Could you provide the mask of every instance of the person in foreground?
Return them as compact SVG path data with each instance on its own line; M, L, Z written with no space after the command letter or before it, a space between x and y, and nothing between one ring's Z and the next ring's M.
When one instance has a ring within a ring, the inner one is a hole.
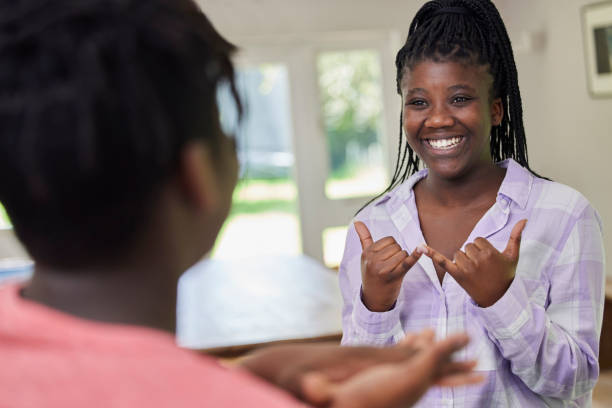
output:
M337 407L390 407L413 404L432 384L451 386L479 382L472 362L453 362L450 356L468 343L465 334L434 343L432 332L423 331L391 349L321 345L295 345L265 349L245 359L239 369L225 369L210 358L176 347L174 339L176 287L180 274L209 251L228 212L238 169L232 140L221 132L216 102L217 88L227 84L236 96L230 55L235 48L221 37L191 0L26 0L0 3L0 196L13 223L15 231L35 261L35 272L30 282L0 286L0 406L23 407L291 407L303 404Z
M501 407L590 406L591 392L599 375L598 354L604 299L604 258L600 218L584 196L569 187L540 177L529 167L520 93L511 44L499 13L490 0L438 0L425 3L413 19L406 42L397 55L397 90L401 96L400 139L396 171L389 189L359 212L348 234L339 276L344 299L342 344L392 345L408 333L435 326L439 338L457 331L467 331L473 340L461 356L480 361L475 370L485 375L485 381L478 386L431 390L420 402L418 406ZM537 135L549 138L554 145L554 135ZM418 171L421 159L427 168Z

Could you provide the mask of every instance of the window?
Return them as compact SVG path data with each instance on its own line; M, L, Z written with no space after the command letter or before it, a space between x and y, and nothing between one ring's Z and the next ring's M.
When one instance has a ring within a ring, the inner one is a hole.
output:
M229 259L266 254L301 254L301 245L297 201L297 188L292 176L294 160L291 139L291 120L289 108L289 79L287 67L282 64L260 64L256 66L239 67L236 76L237 86L245 108L243 120L238 128L232 129L226 128L236 123L235 108L228 93L222 91L219 97L221 119L227 131L236 135L240 170L240 179L235 190L230 214L223 227L212 254L212 258Z
M381 72L379 53L374 50L352 50L319 53L317 60L319 90L327 143L329 171L325 185L326 196L331 199L368 196L380 193L387 185L386 168L383 164L383 149L380 142L383 106Z
M338 265L342 255L347 225L358 209L370 199L385 189L397 152L397 121L401 104L395 92L394 56L402 41L401 35L394 31L366 31L362 32L309 34L284 37L264 36L235 38L242 46L237 59L237 80L248 110L241 128L230 132L237 135L242 178L235 192L233 208L212 256L221 257L267 254L304 254L333 267ZM231 115L221 103L221 117L232 124Z
M335 268L339 266L342 258L348 228L344 225L339 227L333 227L324 229L322 238L323 242L323 250L324 264L329 267Z

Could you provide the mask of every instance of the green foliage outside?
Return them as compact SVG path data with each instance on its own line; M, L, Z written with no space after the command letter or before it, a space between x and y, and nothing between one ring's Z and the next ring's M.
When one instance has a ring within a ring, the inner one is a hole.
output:
M268 199L270 200L247 201L234 201L230 214L230 216L237 214L251 214L272 211L279 212L294 213L298 211L294 202L288 200L274 199Z
M2 204L0 204L0 228L7 227L9 227L11 224L8 216Z
M319 55L317 63L322 110L327 138L331 164L330 180L341 180L353 177L361 164L353 162L347 156L348 146L366 151L370 145L377 142L379 122L382 113L381 76L378 53L370 50L357 50L359 51L326 52ZM232 209L228 218L228 223L233 217L243 214L258 214L266 212L280 212L297 214L297 192L288 190L295 189L294 183L289 175L273 176L262 178L248 178L250 172L246 171L247 178L239 182L234 192ZM250 194L258 190L260 194Z
M333 52L321 54L318 59L319 86L322 103L322 109L330 156L332 174L337 177L347 176L352 173L351 167L347 168L347 148L351 144L359 149L364 150L377 141L378 123L382 109L380 101L382 100L380 83L381 73L377 53L373 51L361 50L346 52Z
M293 181L288 178L273 178L269 179L244 179L239 181L233 194L233 202L228 219L238 214L252 214L272 211L290 213L297 213L297 208L295 188ZM260 194L256 194L259 190Z

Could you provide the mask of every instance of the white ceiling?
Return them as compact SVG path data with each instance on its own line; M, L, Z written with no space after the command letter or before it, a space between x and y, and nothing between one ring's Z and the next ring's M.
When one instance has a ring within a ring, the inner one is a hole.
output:
M318 32L391 28L401 28L405 31L420 2L413 0L198 0L203 9L220 32L230 38L238 36Z
M221 33L230 38L254 35L261 35L318 32L331 32L352 30L386 29L392 28L405 33L412 18L417 10L426 1L420 0L196 0ZM502 8L508 0L494 0L498 7Z

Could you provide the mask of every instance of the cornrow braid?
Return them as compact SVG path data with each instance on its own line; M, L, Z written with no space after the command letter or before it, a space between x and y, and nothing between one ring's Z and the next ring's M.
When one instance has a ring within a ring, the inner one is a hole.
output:
M454 61L488 66L493 82L491 93L492 98L501 97L503 116L500 124L492 127L490 137L490 148L492 159L495 163L511 157L536 176L541 177L529 167L526 140L522 114L522 101L518 84L518 76L510 40L499 12L490 0L434 0L426 3L419 9L410 25L407 40L396 56L396 81L397 91L401 96L401 83L404 73L421 61L430 60L437 62ZM380 196L396 187L419 169L420 160L403 137L403 117L400 115L399 148L395 168L390 184L381 194L368 202L362 209Z

